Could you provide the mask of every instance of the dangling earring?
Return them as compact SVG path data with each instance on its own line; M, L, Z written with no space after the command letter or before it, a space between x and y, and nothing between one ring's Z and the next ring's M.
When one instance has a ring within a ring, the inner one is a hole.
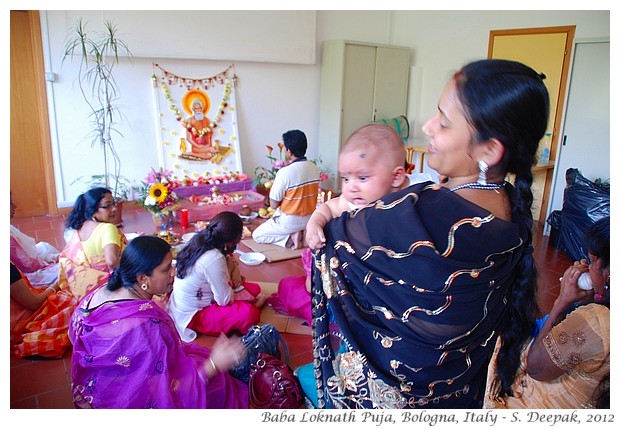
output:
M141 288L143 291L147 291L148 287L149 286L145 283L143 283L142 285L141 283Z
M486 178L487 180L486 174L488 170L489 166L488 165L484 160L480 160L479 162L478 160L478 166L480 171L479 173L479 177L477 182L482 185L486 185L487 183Z

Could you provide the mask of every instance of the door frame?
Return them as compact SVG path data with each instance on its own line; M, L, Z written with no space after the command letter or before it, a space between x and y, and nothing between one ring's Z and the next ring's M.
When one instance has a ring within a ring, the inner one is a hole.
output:
M43 176L45 183L45 193L47 214L52 215L56 215L59 213L57 204L53 163L53 157L51 143L48 104L45 75L45 67L43 55L43 49L40 12L37 10L26 10L29 23L30 39L32 46L32 53L31 51L35 79L33 84L36 100L36 114L40 125L39 138L39 148L42 158L43 172ZM25 171L18 174L23 174L23 180L28 180L28 172ZM11 13L22 13L25 11L11 11ZM26 102L33 103L32 99Z
M539 27L502 30L490 30L487 58L492 58L494 43L494 37L498 36L521 35L529 35L561 33L565 33L566 35L564 58L558 91L556 103L555 115L553 119L553 127L549 165L545 167L536 167L534 168L546 170L545 177L544 187L540 204L540 213L538 219L539 222L544 222L546 218L549 204L555 171L554 167L560 134L560 132L563 128L563 121L566 109L567 84L572 64L572 58L574 51L574 37L576 29L575 25L569 26Z

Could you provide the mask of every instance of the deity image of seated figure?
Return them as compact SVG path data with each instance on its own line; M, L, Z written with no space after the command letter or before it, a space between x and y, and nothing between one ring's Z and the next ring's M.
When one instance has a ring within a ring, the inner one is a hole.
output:
M211 121L206 115L210 108L210 104L208 96L202 91L194 90L188 92L184 98L184 105L186 109L191 111L191 116L183 121L183 124L186 129L186 142L192 146L188 153L186 147L182 141L181 150L183 152L180 156L183 158L197 160L209 160L219 151L213 145L213 130L211 125Z

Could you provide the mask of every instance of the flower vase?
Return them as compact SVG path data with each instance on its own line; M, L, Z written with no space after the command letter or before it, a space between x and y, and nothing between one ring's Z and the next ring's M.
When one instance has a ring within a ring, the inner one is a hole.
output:
M270 190L265 187L264 184L260 184L256 185L256 192L266 197L268 201Z
M171 218L171 214L169 213L153 213L152 215L153 221L156 227L156 229L159 229L164 230L169 226Z

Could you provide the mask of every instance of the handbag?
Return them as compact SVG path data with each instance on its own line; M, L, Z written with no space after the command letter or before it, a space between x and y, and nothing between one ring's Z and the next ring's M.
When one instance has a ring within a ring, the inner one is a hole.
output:
M251 365L249 379L249 387L250 407L257 409L293 409L304 408L305 402L299 381L295 376L291 368L281 360L269 354L260 353L256 362Z
M282 360L282 355L281 348L284 352L284 363L288 365L289 359L289 353L288 348L279 331L271 324L260 325L253 325L241 339L247 351L245 356L238 365L232 368L229 372L236 378L247 383L249 380L250 366L256 362L260 353L264 353Z

